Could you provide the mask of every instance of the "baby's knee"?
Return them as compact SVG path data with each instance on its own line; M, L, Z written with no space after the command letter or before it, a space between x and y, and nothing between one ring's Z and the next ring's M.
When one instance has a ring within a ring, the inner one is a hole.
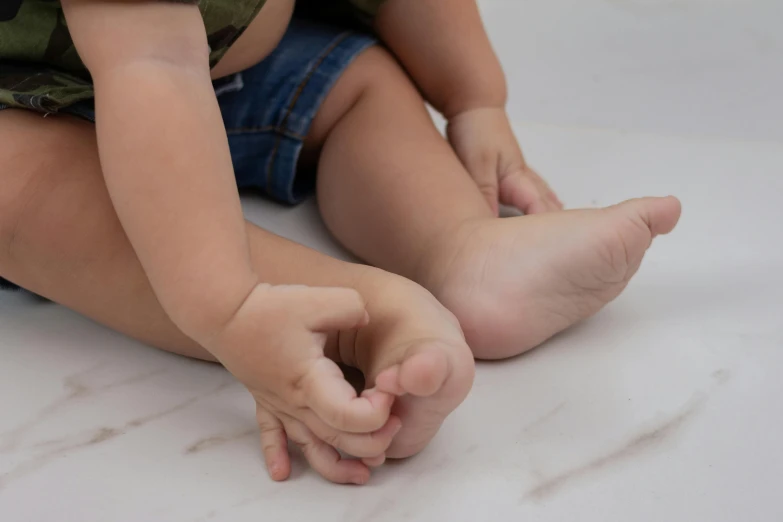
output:
M374 46L359 55L345 71L335 85L320 108L310 130L307 146L319 148L336 124L352 110L365 104L359 103L367 100L371 103L393 104L397 105L407 103L424 104L421 96L405 72L393 56L381 46Z
M415 93L418 97L418 92L407 74L397 60L384 47L376 46L369 49L357 58L351 69L346 72L346 76L354 74L359 85L359 95L393 91L397 95Z

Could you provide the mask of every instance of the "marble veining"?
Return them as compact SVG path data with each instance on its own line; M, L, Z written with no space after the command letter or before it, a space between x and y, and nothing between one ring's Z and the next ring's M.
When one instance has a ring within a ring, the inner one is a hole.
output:
M143 385L146 380L166 372L160 370L146 371L118 381L95 387L85 383L83 377L100 370L102 366L98 365L76 374L66 376L63 381L63 387L67 391L66 395L42 409L29 421L7 432L0 433L0 454L18 453L27 453L21 462L4 471L0 480L0 492L13 481L23 477L27 474L39 471L50 462L64 455L100 444L124 435L149 423L187 408L205 396L215 394L231 386L236 386L235 382L227 376L221 384L204 393L190 397L162 410L131 419L118 426L100 426L79 431L60 438L44 440L25 446L26 436L32 434L36 428L45 423L47 419L67 409L70 404L90 396L127 386ZM198 452L212 445L218 445L229 441L231 437L209 437L192 445L185 451L191 453Z
M544 480L525 495L524 499L541 500L556 494L565 485L583 478L588 475L625 460L631 459L638 454L652 448L673 436L702 408L706 400L706 396L698 395L691 399L681 412L657 425L633 437L626 443L612 450L607 454L580 466Z

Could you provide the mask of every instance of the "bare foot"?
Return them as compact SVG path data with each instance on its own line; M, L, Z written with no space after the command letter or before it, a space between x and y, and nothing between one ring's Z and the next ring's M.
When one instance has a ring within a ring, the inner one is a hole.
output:
M447 310L425 289L405 279L394 276L384 276L373 283L374 288L370 293L364 291L371 320L369 325L352 338L342 340L340 344L340 362L359 368L365 374L367 388L375 388L398 396L391 412L402 420L402 427L386 452L388 458L405 458L420 452L434 436L447 416L465 399L472 386L474 374L474 359L455 317Z
M637 199L604 209L569 211L467 223L437 243L423 265L420 280L459 319L470 347L477 358L498 359L513 356L534 348L559 332L593 315L622 292L639 268L645 253L657 235L670 233L677 223L681 212L680 203L675 197Z

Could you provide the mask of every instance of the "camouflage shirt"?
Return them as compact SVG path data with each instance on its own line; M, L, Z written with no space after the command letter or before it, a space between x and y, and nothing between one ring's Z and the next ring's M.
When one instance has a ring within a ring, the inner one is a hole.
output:
M74 46L67 27L59 0L24 0L17 15L9 21L0 21L0 105L37 110L43 112L54 112L80 101L91 99L94 95L91 79ZM198 0L171 0L186 3L199 3L210 47L210 65L214 66L243 32L267 0L213 0L202 2ZM305 11L325 16L357 15L364 21L371 20L383 0L301 0Z

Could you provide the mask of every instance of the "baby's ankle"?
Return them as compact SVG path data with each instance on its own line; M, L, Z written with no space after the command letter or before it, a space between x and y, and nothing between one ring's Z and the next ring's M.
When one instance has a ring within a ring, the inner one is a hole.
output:
M428 246L421 254L412 279L438 297L445 285L450 273L449 268L452 264L456 256L464 254L470 248L471 238L478 234L483 225L487 224L490 219L469 219L456 224L433 237Z

